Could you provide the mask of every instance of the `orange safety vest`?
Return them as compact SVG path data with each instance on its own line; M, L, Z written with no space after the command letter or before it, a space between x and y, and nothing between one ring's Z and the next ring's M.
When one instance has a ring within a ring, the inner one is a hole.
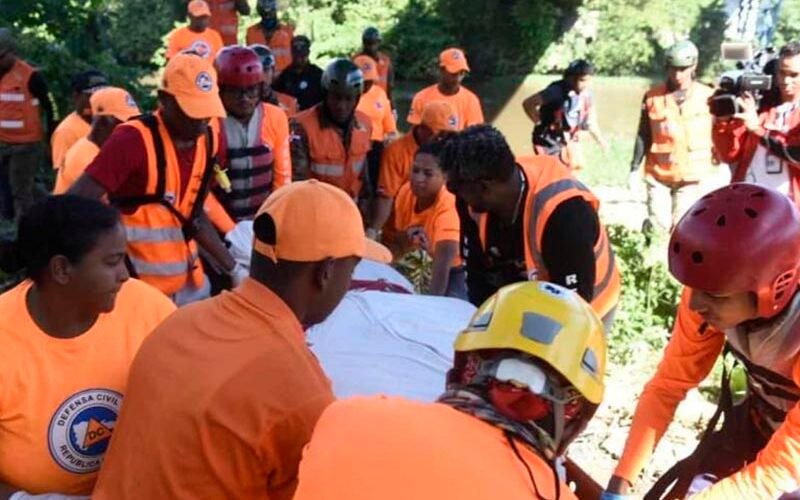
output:
M276 104L278 106L286 113L289 118L293 117L298 111L298 106L297 99L291 95L279 92L273 90L277 102L273 102L272 104Z
M579 181L573 177L556 157L538 155L518 158L517 162L522 168L528 184L523 224L526 271L529 279L546 281L550 280L541 252L541 246L544 231L550 216L561 203L571 198L580 197L587 201L597 211L599 207L599 201L595 195ZM596 263L596 273L593 298L591 304L601 318L605 317L618 304L621 288L621 279L605 228L599 221L599 236L594 248ZM486 251L487 214L479 214L481 246ZM530 238L533 229L535 238Z
M131 213L123 212L122 221L127 235L130 264L137 277L169 295L176 293L190 283L198 287L204 280L203 270L198 257L198 248L193 238L196 220L202 210L212 176L216 150L210 127L203 139L198 140L193 169L185 191L181 194L181 175L173 143L160 116L156 113L134 119L121 125L133 127L139 131L144 142L148 160L147 188L144 195L139 197L111 199L111 203L120 207L136 209Z
M219 32L223 39L224 45L236 45L238 42L238 14L236 8L236 2L232 0L209 0L208 2L211 13L210 27Z
M707 175L712 167L712 119L707 102L713 93L712 89L695 81L688 91L684 102L679 106L672 92L669 92L664 84L654 87L645 94L645 107L650 121L652 143L646 157L645 171L661 183L697 182Z
M294 116L296 121L302 126L306 134L309 150L310 176L336 186L344 190L354 198L358 196L362 184L361 177L366 161L366 157L371 145L370 141L371 129L368 117L361 112L355 111L351 130L349 147L345 150L342 137L335 126L323 127L320 121L321 105L317 105Z
M13 66L0 80L0 142L15 144L37 142L43 138L43 133L40 112L39 101L30 93L29 86L30 79L36 70L29 64L17 58Z

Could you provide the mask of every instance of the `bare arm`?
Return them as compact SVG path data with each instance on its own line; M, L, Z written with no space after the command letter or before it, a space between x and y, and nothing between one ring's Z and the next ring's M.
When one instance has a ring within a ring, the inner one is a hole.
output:
M589 133L598 145L604 150L608 147L607 143L602 134L597 117L596 109L592 107L589 114L586 125Z
M444 296L447 290L449 279L449 275L453 260L457 254L459 247L458 241L441 241L436 244L433 254L432 277L429 292L430 295Z
M523 109L525 113L534 124L538 124L540 120L539 109L543 101L541 93L537 93L527 98L523 101Z
M195 238L197 242L220 267L225 272L229 272L234 269L235 262L233 258L216 231L205 213L200 213L198 220L198 230Z
M393 206L393 199L379 194L375 199L373 203L372 217L368 227L376 231L382 229L388 220L392 212Z
M75 195L98 200L107 194L106 189L85 172L78 179L68 190L67 194Z

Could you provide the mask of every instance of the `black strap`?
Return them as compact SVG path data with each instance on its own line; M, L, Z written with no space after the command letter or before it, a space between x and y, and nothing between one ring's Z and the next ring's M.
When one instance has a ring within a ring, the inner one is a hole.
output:
M668 500L684 498L698 469L702 464L708 454L713 451L708 445L722 414L729 415L733 406L732 392L730 387L731 373L733 366L729 369L725 359L731 350L726 342L723 352L723 368L720 395L716 411L709 421L702 437L692 454L676 463L662 475L645 495L643 500Z
M164 143L158 128L158 121L154 115L148 114L135 118L143 123L150 133L154 149L157 176L155 193L133 197L113 198L110 203L120 208L135 209L148 204L161 204L175 216L181 224L185 240L188 242L193 239L197 231L197 221L208 193L215 162L213 134L209 126L206 131L206 161L200 187L189 217L184 217L171 202L165 199L166 189L166 174L167 164Z

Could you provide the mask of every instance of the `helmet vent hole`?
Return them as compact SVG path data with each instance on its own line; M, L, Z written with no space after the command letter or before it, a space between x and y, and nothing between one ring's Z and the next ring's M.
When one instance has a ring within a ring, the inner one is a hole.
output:
M695 264L701 264L703 261L703 254L698 251L694 251L691 256L692 260Z
M761 198L765 196L765 192L763 191L755 191L757 192L753 192L750 196L752 197L756 197Z
M678 254L680 251L680 244L679 242L675 242L672 246L672 249L675 254Z
M746 215L753 219L757 217L758 216L758 212L750 208L745 208L744 212L745 212Z
M701 208L697 210L696 210L693 212L692 213L693 216L697 216L701 214L707 210L706 208Z
M724 227L726 224L726 219L725 215L723 215L719 217L716 222L717 226L722 227Z

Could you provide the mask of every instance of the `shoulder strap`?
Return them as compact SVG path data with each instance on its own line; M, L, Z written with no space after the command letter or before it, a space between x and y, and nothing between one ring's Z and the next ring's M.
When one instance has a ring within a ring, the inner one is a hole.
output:
M154 203L162 203L164 200L166 181L166 159L163 141L158 130L158 122L155 116L151 114L148 114L133 118L143 123L149 132L153 143L155 156L157 177L155 193L147 194L141 196L117 198L111 200L112 204L118 207L127 208L137 208L143 205Z

